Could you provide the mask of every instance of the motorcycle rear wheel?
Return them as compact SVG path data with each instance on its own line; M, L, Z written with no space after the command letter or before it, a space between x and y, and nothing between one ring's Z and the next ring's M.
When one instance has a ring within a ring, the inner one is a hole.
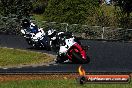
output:
M87 58L85 59L82 58L81 54L77 52L74 50L72 52L72 59L73 57L72 61L78 64L86 64L90 62L90 59L87 55Z
M58 55L55 62L58 63L63 63L66 59L67 61L66 56L63 55L61 56Z

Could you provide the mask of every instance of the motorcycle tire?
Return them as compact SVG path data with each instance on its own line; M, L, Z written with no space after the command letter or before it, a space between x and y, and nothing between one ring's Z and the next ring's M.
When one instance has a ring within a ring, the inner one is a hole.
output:
M68 61L68 57L65 55L63 54L59 55L59 53L56 59L56 63L64 63L67 59Z
M32 45L32 41L30 39L26 39L27 43L30 45Z
M57 40L53 40L51 46L50 44L51 48L51 51L56 52L58 52L59 48L58 46L57 48Z
M57 56L56 61L54 62L59 63L63 63L65 61L61 58L63 57Z
M47 51L51 51L51 47L49 46L45 46L45 48Z
M51 51L51 48L47 42L47 44L42 41L40 41L41 43L40 44L45 50L50 51ZM46 41L45 40L45 42L46 42Z
M73 50L72 53L72 58L74 58L72 61L78 64L86 64L90 62L90 57L89 59L88 55L85 61L81 56L81 54L76 52L76 51Z
M51 51L51 47L49 41L50 43L50 39L46 36L44 36L43 40L40 42L42 42L44 46L47 51Z
M51 47L50 45L51 51L56 52L56 49L55 45L51 45Z
M40 47L33 43L32 46L33 49L39 49Z

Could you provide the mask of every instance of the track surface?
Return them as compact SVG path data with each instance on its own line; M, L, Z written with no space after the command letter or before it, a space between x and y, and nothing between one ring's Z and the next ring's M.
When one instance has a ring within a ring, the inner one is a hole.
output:
M81 40L81 43L86 46L87 45L91 46L90 47L87 53L91 59L91 62L88 64L86 64L82 65L84 69L88 72L132 72L132 43L115 42L111 42L95 41L85 40ZM48 66L29 67L17 68L11 68L5 69L1 68L0 71L0 73L15 73L13 72L20 73L36 73L53 72L78 72L78 70L77 70L80 65L78 64L71 64L65 63L67 64L51 64ZM15 48L22 49L31 50L33 49L28 49L30 46L29 47L26 41L25 41L23 37L19 36L11 35L0 35L0 46L5 47ZM56 55L55 54L55 52L48 51L42 50L35 50L33 51L43 52Z

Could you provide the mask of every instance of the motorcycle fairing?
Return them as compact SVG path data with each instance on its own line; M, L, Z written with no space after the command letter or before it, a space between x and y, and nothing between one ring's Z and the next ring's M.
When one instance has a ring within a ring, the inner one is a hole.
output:
M72 60L73 59L71 53L74 49L76 52L81 54L82 58L82 59L86 59L87 58L86 53L78 43L75 43L68 51L67 55L70 60Z

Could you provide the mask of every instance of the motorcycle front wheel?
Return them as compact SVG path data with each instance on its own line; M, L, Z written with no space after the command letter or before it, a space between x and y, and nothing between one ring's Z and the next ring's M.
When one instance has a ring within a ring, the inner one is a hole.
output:
M32 43L31 39L27 38L26 39L27 43L30 45L32 45Z

